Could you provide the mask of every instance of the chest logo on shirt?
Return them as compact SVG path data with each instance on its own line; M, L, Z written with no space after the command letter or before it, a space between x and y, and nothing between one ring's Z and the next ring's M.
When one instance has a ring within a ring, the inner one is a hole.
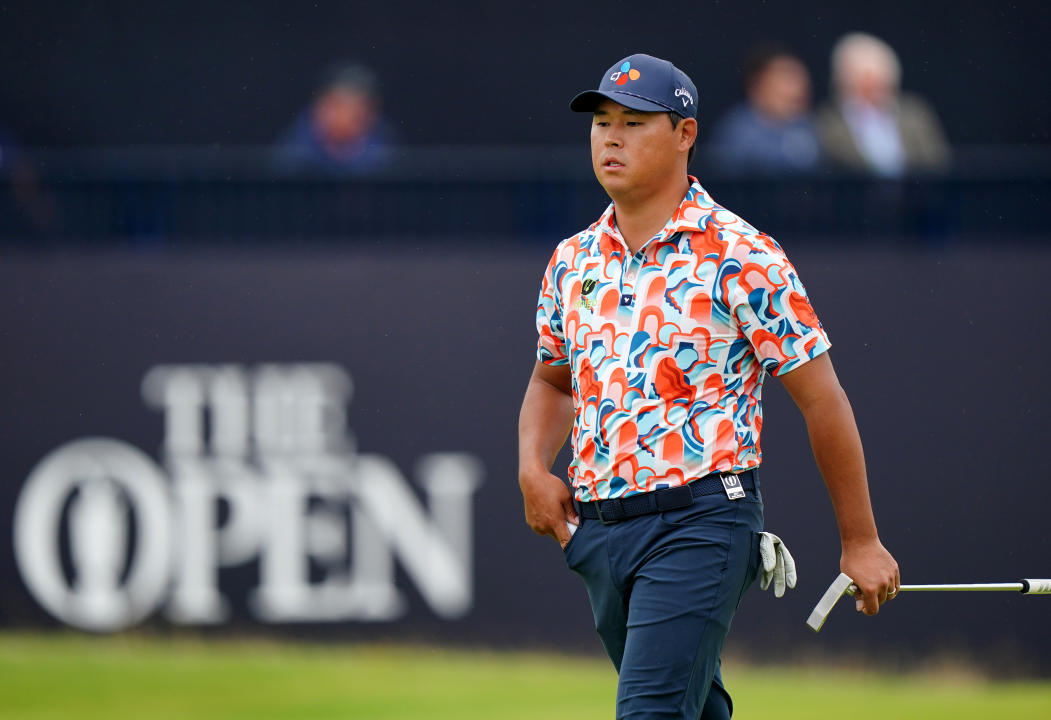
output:
M582 283L580 294L576 302L577 309L585 309L593 312L597 304L597 299L592 296L597 286L597 280L593 278L585 278Z

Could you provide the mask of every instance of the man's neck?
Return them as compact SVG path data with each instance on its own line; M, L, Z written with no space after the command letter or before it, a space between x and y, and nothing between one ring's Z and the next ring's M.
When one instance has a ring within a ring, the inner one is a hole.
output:
M680 206L690 186L688 177L684 174L680 182L672 184L658 192L642 197L633 195L613 198L616 224L630 251L634 254L664 227Z

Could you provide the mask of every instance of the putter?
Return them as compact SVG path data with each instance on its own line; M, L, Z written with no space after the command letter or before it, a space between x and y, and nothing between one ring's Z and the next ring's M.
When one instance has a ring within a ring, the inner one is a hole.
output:
M1013 591L1025 594L1051 594L1051 579L1024 579L1019 582L1009 583L961 584L909 585L901 585L898 591ZM853 594L857 589L849 575L840 573L821 598L807 620L807 624L815 633L820 630L838 600L846 594Z

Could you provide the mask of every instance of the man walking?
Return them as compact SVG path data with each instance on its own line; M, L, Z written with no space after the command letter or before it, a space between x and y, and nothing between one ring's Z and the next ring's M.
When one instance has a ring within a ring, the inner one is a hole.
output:
M896 563L879 541L869 499L862 449L852 412L828 356L829 343L794 269L777 243L713 201L687 169L697 134L697 89L690 79L668 61L637 53L608 69L597 90L576 95L570 109L593 114L591 147L594 172L613 202L594 225L559 244L544 274L537 313L538 358L527 388L519 420L519 480L529 527L560 542L569 567L584 579L601 641L619 673L617 718L729 718L733 708L718 667L722 644L742 594L757 576L763 513L757 470L760 463L761 389L767 374L779 377L805 417L815 457L834 505L842 542L841 569L856 580L859 609L871 615L896 592L900 581ZM573 492L549 469L569 434L574 454L568 473Z

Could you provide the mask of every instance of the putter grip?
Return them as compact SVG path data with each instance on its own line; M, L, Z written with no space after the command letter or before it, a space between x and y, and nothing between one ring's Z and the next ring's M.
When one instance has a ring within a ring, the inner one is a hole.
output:
M1022 594L1051 594L1051 579L1023 579L1022 582L1023 587Z

